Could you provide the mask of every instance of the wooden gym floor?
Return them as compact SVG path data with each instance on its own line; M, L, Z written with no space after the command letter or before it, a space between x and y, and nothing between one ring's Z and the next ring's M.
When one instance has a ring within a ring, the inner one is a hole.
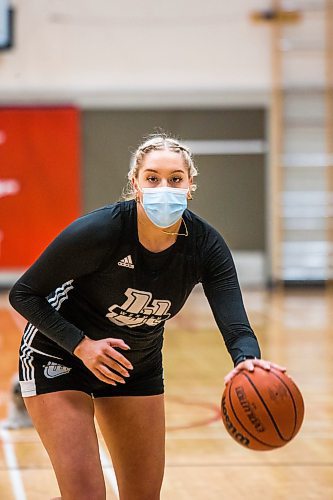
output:
M255 452L244 449L234 442L225 431L219 415L219 405L223 388L223 377L231 367L231 363L202 292L196 288L181 314L169 322L166 334L164 356L165 364L167 427L167 452L165 476L161 500L239 500L244 498L274 500L329 500L333 499L333 296L325 290L294 290L270 292L263 290L244 290L244 300L251 323L260 341L264 357L285 365L301 389L305 400L305 420L302 428L295 440L282 449L269 452ZM47 456L33 428L13 431L0 431L0 500L46 500L58 494L56 482ZM24 321L9 307L6 292L0 295L0 420L5 417L9 397L10 381L16 370L18 346ZM101 449L109 500L117 498L113 468L102 443Z

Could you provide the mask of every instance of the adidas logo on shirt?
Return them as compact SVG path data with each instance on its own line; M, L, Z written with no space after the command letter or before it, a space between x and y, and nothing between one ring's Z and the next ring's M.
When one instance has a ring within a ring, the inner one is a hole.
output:
M125 267L129 268L134 269L134 266L132 260L131 255L128 255L128 256L120 260L118 263L119 266Z

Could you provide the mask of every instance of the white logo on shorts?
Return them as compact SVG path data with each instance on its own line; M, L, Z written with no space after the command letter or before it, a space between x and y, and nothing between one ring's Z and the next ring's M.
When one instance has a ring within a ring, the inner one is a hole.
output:
M50 378L54 378L63 375L68 374L71 370L72 369L62 365L61 365L51 361L49 361L47 365L44 365L44 373L45 377Z

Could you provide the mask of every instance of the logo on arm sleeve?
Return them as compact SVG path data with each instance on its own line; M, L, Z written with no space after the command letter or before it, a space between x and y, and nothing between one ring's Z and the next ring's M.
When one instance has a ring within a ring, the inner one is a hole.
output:
M152 299L152 294L149 292L137 290L129 287L125 292L127 299L121 306L116 304L109 307L109 312L106 316L112 322L119 326L127 326L131 328L137 327L146 324L150 326L155 326L162 322L166 321L170 316L169 310L171 306L170 300Z

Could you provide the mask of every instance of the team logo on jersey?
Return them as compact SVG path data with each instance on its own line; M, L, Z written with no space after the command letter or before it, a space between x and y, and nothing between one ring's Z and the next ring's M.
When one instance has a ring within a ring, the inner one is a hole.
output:
M44 374L46 378L54 378L63 375L68 374L71 370L71 368L49 361L47 365L44 365Z
M170 300L152 299L152 295L150 292L137 290L129 287L125 292L127 299L121 306L116 304L109 307L109 312L106 316L112 322L120 326L127 326L131 328L137 327L146 324L150 326L155 326L171 317L169 311L171 304Z
M125 267L129 268L134 269L134 265L133 264L131 255L128 255L128 256L120 260L118 263L119 266Z

